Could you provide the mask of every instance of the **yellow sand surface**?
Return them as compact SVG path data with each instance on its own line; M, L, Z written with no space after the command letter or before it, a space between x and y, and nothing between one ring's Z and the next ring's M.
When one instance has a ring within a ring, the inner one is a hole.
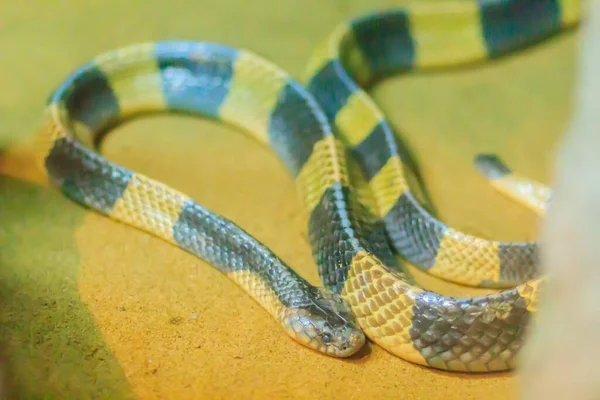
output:
M324 357L293 342L258 304L212 267L176 247L80 207L44 183L33 166L27 141L37 126L47 95L69 72L98 53L142 41L172 39L211 41L249 49L265 56L299 78L315 45L338 23L353 15L393 4L387 0L269 1L135 0L33 1L3 2L0 12L0 136L3 147L0 169L0 346L8 361L9 387L15 398L190 399L211 398L504 399L516 396L516 377L508 373L476 376L446 373L410 364L371 344L351 360ZM500 196L477 175L470 162L476 152L496 152L518 171L547 183L551 176L552 152L567 120L573 76L576 34L569 33L524 52L474 68L392 77L371 91L417 162L439 218L459 229L492 238L510 240L534 239L537 221L532 214ZM313 284L320 283L305 235L306 226L291 178L272 152L231 128L197 118L163 115L136 120L116 129L107 139L102 152L111 160L174 186L213 210L228 217L261 240ZM480 294L485 292L444 283L414 271L417 279L429 288L450 294Z

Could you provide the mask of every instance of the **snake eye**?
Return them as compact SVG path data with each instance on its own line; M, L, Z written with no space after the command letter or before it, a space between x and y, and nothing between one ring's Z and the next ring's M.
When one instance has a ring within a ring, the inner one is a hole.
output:
M323 343L328 344L331 342L332 338L331 334L327 333L323 333L321 336L321 339Z

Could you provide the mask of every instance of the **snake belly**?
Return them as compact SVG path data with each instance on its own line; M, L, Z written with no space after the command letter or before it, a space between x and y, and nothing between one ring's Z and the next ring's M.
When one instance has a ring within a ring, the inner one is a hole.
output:
M385 237L389 233L398 251L398 225L382 211L394 209L402 230L408 251L434 235L425 235L421 228L443 226L426 215L410 195L390 130L376 106L359 87L407 58L398 44L412 41L408 27L409 15L417 15L444 34L468 40L486 4L500 7L500 15L515 7L515 2L485 2L479 8L469 5L423 9L390 11L359 19L336 30L313 63L307 92L284 72L251 52L205 43L160 42L135 46L102 55L72 75L52 96L38 138L38 158L49 178L69 197L109 217L150 232L203 258L231 277L276 318L287 310L297 310L303 303L310 304L307 313L324 309L309 294L315 291L266 248L248 234L165 185L114 164L82 144L87 140L93 143L97 133L139 112L171 110L198 113L236 125L273 150L294 178L308 221L308 237L323 285L348 304L359 326L370 339L396 356L415 363L452 371L495 371L513 368L531 317L535 310L544 279L529 280L503 292L472 298L444 296L421 288L402 272ZM354 170L346 161L356 159L367 179L373 202L366 201ZM447 64L457 60L448 52L436 59L432 51L421 65ZM531 39L556 30L564 18L554 25L548 23L524 37ZM469 239L446 244L469 257ZM546 10L538 2L527 1L518 7L521 12ZM353 317L342 311L339 324L352 327ZM354 338L345 343L362 345L360 338L346 332L339 335ZM473 59L473 49L465 45L463 60ZM286 302L282 294L284 286L294 293ZM372 46L356 46L362 36ZM539 14L542 21L549 19L547 12ZM333 133L328 120L337 128Z

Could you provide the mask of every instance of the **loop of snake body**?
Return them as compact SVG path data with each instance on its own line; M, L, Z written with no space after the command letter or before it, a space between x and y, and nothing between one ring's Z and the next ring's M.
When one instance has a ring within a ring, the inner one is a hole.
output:
M383 115L362 88L392 72L461 64L494 57L538 41L580 20L579 2L566 0L483 0L430 6L420 4L361 16L336 28L310 61L305 86L256 53L212 43L168 41L139 44L100 55L74 72L51 94L37 138L36 155L50 182L75 201L113 219L153 234L203 259L228 276L278 320L291 337L310 348L337 357L347 357L359 351L367 337L391 353L414 363L451 371L499 371L513 368L544 283L537 273L537 247L535 243L500 243L457 232L429 215L412 196L394 136ZM145 113L162 111L193 113L237 127L273 150L294 179L307 217L308 237L323 287L313 287L261 243L231 221L210 211L181 192L101 157L97 145L103 133L128 118ZM420 288L400 266L395 253L432 275L468 285L513 287L497 293L471 298L445 296ZM476 164L491 180L498 165L483 156ZM501 174L506 184L511 178Z

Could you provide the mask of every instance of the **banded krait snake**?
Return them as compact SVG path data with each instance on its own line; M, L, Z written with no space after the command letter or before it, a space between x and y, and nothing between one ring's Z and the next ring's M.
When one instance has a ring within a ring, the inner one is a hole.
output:
M155 235L202 258L234 280L280 322L291 337L309 347L334 356L347 357L359 350L367 337L390 352L414 363L454 371L493 371L513 368L540 292L541 280L537 280L537 248L535 243L499 243L458 232L436 220L412 197L392 130L373 101L361 89L390 72L455 65L493 57L535 42L579 21L579 2L564 0L483 0L407 7L362 16L336 28L311 60L305 87L270 62L253 53L216 44L172 41L141 44L100 55L69 76L51 95L39 134L36 153L49 179L70 198L109 217ZM135 114L165 110L198 114L236 126L272 148L294 178L308 221L308 237L324 288L312 287L263 245L232 222L209 211L184 194L103 158L94 146L103 132ZM464 284L508 288L501 292L474 298L447 297L421 288L398 265L392 249L416 266L438 277Z

